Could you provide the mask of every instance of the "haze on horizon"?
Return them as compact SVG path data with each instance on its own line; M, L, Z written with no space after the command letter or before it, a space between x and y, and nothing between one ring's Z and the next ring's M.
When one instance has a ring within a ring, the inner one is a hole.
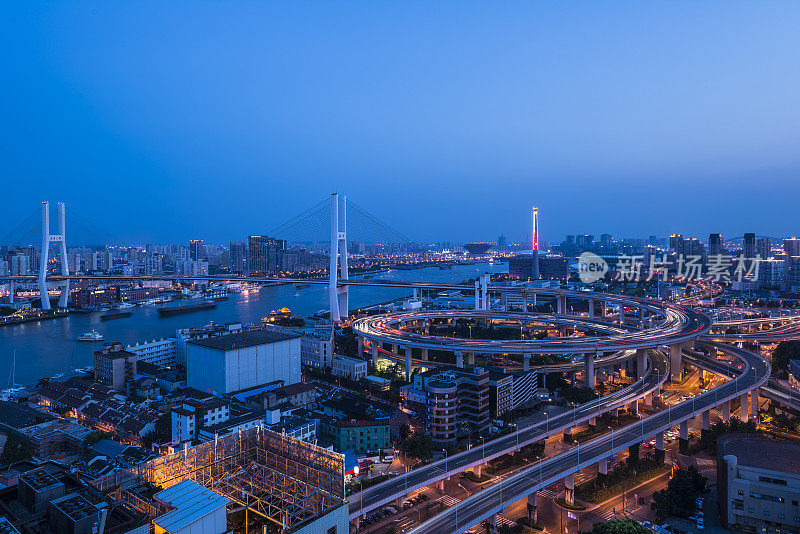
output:
M336 190L415 240L494 240L503 232L510 240L523 241L530 230L530 206L540 206L542 239L557 242L567 233L612 233L616 237L682 233L706 239L709 231L737 237L748 231L774 236L800 234L793 216L800 191L800 74L796 62L800 43L800 4L791 2L535 3L212 2L18 3L5 8L2 159L3 235L38 207L40 200L62 201L112 234L139 242L229 241L270 230Z

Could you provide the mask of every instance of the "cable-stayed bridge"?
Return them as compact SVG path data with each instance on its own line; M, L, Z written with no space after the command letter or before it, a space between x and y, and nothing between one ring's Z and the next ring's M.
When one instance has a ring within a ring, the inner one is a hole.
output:
M411 243L409 238L345 197L334 193L311 207L272 229L266 235L293 245L313 246L328 251L330 262L327 279L300 279L272 276L239 276L233 275L209 276L118 274L87 275L70 273L67 258L67 246L105 246L111 244L122 245L119 239L88 219L68 210L64 203L58 203L58 221L56 234L51 228L49 202L42 202L41 210L33 213L0 239L0 244L35 250L38 243L39 275L7 275L0 278L10 282L12 298L14 283L38 279L43 310L51 307L48 290L60 289L58 307L66 307L70 280L143 280L228 281L232 280L257 282L294 283L299 281L329 285L331 319L338 320L349 313L348 285L380 285L362 281L349 281L348 243L357 242L376 246L387 253L398 252ZM54 242L58 247L54 252L52 265L50 251Z

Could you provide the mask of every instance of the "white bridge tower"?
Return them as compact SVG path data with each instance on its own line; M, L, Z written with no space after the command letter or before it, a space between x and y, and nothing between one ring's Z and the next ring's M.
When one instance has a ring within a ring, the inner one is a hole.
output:
M50 225L49 202L42 202L42 243L40 256L39 279L39 286L42 310L51 310L48 291L49 287L61 287L58 306L62 308L67 307L69 292L69 280L64 280L51 282L47 280L48 262L50 243L55 242L59 243L59 254L62 275L69 276L65 237L65 206L63 202L58 202L58 216L59 222L57 234L50 234Z
M331 241L329 283L330 315L332 321L337 322L349 315L348 286L338 286L339 277L344 280L348 279L347 245L346 230L346 197L342 195L342 200L340 205L338 192L331 195Z

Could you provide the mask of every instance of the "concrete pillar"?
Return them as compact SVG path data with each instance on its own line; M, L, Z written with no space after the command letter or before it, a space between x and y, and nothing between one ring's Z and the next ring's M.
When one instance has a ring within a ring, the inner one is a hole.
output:
M570 474L564 478L565 492L565 502L570 506L574 506L574 474Z
M681 356L682 345L681 343L677 343L670 346L670 380L673 382L679 382L681 379L682 355Z
M639 311L640 327L643 331L646 327L645 319L646 313L644 308L640 308Z
M364 338L360 336L358 336L358 357L359 359L363 358L364 348Z
M530 370L530 366L531 354L523 354L523 369L524 371L528 371Z
M638 400L635 400L630 403L629 408L629 412L633 415L639 416L638 404Z
M702 412L702 430L710 430L710 410L707 410Z
M588 425L589 427L593 427L596 426L596 417L593 417L588 420Z
M599 315L602 319L603 318L606 316L606 307L607 303L604 301L600 301L600 311Z
M749 420L749 393L745 393L740 396L740 419L744 422Z
M588 302L588 316L592 319L595 315L595 300L593 299L589 299Z
M750 413L751 417L755 418L756 422L758 422L758 398L759 400L758 387L750 392Z
M410 379L412 363L412 347L405 347L405 368L406 380Z
M592 354L588 353L584 355L585 361L585 374L584 378L585 386L593 389L595 384L595 378L594 355Z
M391 346L393 355L399 355L400 346L395 344L392 344Z
M560 295L557 299L557 313L562 314L566 314L567 312L567 300L566 296Z
M457 352L455 353L456 359L456 366L459 368L464 368L463 355L461 352Z
M656 441L655 448L655 455L656 461L661 462L666 462L666 457L664 436L664 432L658 432L655 437Z
M727 422L730 418L730 401L726 401L721 405L722 417L723 421Z
M613 408L611 411L612 416L617 417L619 414L619 408Z
M646 351L645 349L636 349L637 374L637 379L641 379L645 374L647 366L647 360L648 362Z
M527 506L531 523L532 524L538 524L538 492L535 492L528 495L527 500Z
M608 471L608 458L602 458L598 463L598 472L603 475L607 475Z
M494 514L490 519L489 522L490 520L491 531L495 534L497 533L497 520L498 514Z
M421 351L421 357L422 361L429 361L429 349L426 348L422 348Z
M475 358L474 353L467 353L464 355L466 358L466 364L469 365L474 365L475 361Z
M625 325L625 307L623 304L619 304L619 314L618 321L620 326Z
M680 423L680 433L679 435L681 440L688 440L688 420Z

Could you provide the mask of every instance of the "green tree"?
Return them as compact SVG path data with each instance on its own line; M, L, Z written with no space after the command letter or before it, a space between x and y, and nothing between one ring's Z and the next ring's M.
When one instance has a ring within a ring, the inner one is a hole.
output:
M433 445L432 438L424 432L416 432L403 441L401 448L406 455L420 459L428 459L432 457L433 449Z
M591 534L651 534L651 531L634 520L627 519L623 520L615 519L615 520L600 522L595 522L592 527Z
M773 374L779 374L784 375L784 373L788 372L789 362L792 359L800 359L800 340L791 340L787 341L781 341L772 353L772 370Z
M704 491L707 481L693 465L686 470L680 469L673 475L665 489L653 493L653 500L652 507L660 518L672 516L687 518L697 510L696 498Z
M401 423L398 428L399 437L401 442L405 441L411 434L411 430L410 426L406 423Z
M84 443L89 446L93 445L103 439L111 439L114 435L109 432L96 430L89 433L84 440Z

